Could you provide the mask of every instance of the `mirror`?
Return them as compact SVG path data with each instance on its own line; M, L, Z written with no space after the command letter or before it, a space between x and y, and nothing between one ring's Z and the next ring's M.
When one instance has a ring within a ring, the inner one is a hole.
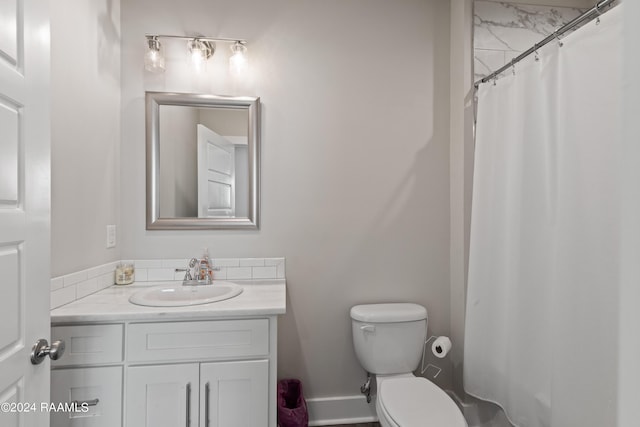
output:
M146 92L147 229L257 229L259 210L259 152L260 147L259 98L247 97L233 97L193 94Z

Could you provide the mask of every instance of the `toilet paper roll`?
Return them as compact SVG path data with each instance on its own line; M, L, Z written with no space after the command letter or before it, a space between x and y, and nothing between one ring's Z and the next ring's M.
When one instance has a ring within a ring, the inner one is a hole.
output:
M445 336L440 336L433 341L432 347L432 351L435 356L439 358L443 358L446 357L451 348L452 344L450 339Z

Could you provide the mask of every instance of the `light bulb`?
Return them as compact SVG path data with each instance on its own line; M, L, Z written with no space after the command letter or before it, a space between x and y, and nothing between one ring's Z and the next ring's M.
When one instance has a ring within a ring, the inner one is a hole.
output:
M245 74L248 68L248 63L246 55L246 47L242 42L236 41L231 47L232 54L229 60L230 71L231 75L240 76Z
M144 58L145 70L155 73L159 73L164 72L165 68L165 60L161 50L162 47L156 37L147 37L148 44L148 48L145 54Z
M215 45L213 43L196 39L193 39L188 42L189 55L190 61L194 69L198 72L206 70L206 64L208 59L212 56L215 49Z

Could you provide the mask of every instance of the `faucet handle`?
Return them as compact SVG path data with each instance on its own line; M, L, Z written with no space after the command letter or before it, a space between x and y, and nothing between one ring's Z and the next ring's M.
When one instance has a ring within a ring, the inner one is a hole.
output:
M185 277L184 275L183 281L188 280L192 280L191 270L188 268L177 268L176 267L175 272L185 272Z

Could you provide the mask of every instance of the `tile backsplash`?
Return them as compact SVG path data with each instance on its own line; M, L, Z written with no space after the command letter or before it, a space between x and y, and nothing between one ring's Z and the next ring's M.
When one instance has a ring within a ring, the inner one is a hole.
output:
M51 279L51 310L103 289L114 284L115 280L115 267L122 262L133 263L135 267L135 282L142 282L182 280L185 273L174 271L178 269L183 269L187 267L190 259L149 259L145 260L121 260ZM219 269L214 272L214 280L285 279L285 258L217 258L211 260L213 267Z

